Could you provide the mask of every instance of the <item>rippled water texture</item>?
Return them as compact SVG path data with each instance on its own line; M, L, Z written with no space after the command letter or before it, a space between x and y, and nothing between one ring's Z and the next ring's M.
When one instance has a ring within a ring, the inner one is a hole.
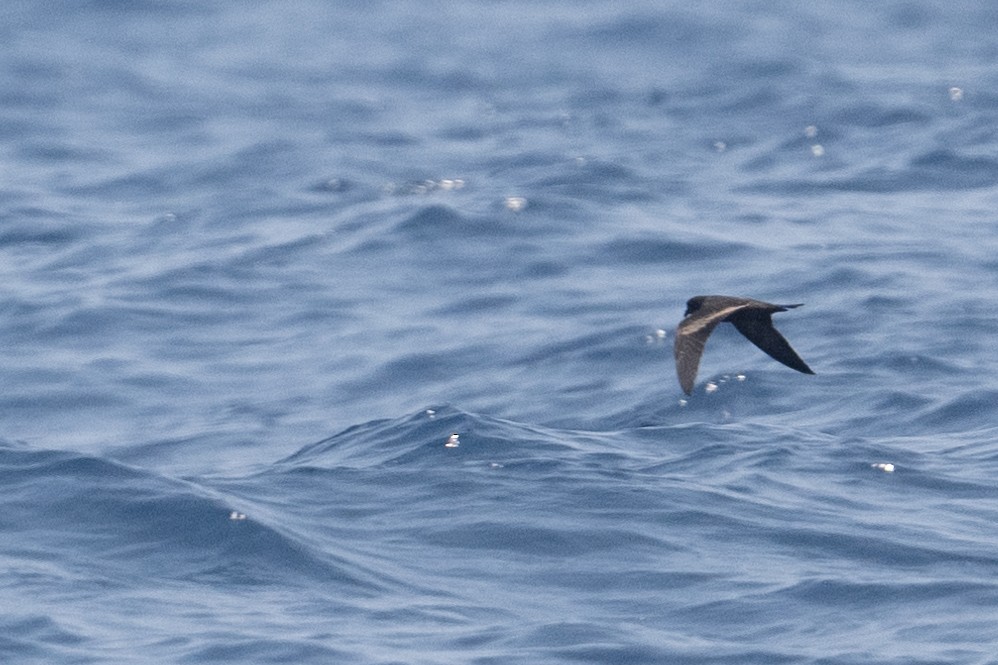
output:
M998 165L998 8L987 2L678 3L498 2L14 2L0 10L0 450L1 660L13 663L796 663L993 663L998 643L996 344ZM673 331L690 296L715 293L806 305L777 316L777 325L817 375L806 376L773 362L725 324L710 337L692 396L680 392L672 360Z

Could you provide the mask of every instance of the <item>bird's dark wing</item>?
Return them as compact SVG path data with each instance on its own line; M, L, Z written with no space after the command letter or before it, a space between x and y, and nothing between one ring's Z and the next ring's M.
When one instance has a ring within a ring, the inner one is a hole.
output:
M803 373L810 374L815 374L789 344L785 338L777 331L772 322L771 313L754 310L746 310L735 314L729 320L746 338L774 359L791 368Z
M686 317L680 323L675 334L674 352L677 374L681 387L686 394L691 394L706 341L715 327L733 313L746 307L744 303L724 307L711 311L700 310Z

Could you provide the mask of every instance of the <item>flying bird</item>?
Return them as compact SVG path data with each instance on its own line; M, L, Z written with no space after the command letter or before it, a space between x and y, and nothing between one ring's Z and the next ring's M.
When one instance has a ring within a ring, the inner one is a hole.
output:
M715 295L693 297L688 300L685 314L678 326L675 337L674 352L679 383L686 394L691 394L706 341L716 326L725 321L732 323L741 334L772 358L797 371L808 374L814 373L772 324L772 314L801 306L803 304L778 305L747 298Z

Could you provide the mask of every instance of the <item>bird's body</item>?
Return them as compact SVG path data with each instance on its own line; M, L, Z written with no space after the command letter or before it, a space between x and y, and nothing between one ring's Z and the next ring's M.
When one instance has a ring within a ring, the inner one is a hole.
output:
M771 318L772 314L801 306L801 304L778 305L747 298L713 295L693 297L688 301L685 314L676 331L674 350L678 379L685 393L691 395L705 343L716 326L722 322L730 322L752 343L776 360L800 372L810 374L815 374L775 328Z

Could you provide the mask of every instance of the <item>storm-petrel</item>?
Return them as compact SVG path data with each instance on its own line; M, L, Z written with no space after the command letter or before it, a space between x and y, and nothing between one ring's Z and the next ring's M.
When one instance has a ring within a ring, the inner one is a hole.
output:
M727 321L733 324L742 335L774 359L802 373L815 374L792 348L786 340L774 327L771 318L772 314L801 306L803 304L778 305L747 298L715 295L693 297L687 301L687 309L676 331L674 350L677 373L681 387L686 394L691 394L706 341L713 330L719 323Z

